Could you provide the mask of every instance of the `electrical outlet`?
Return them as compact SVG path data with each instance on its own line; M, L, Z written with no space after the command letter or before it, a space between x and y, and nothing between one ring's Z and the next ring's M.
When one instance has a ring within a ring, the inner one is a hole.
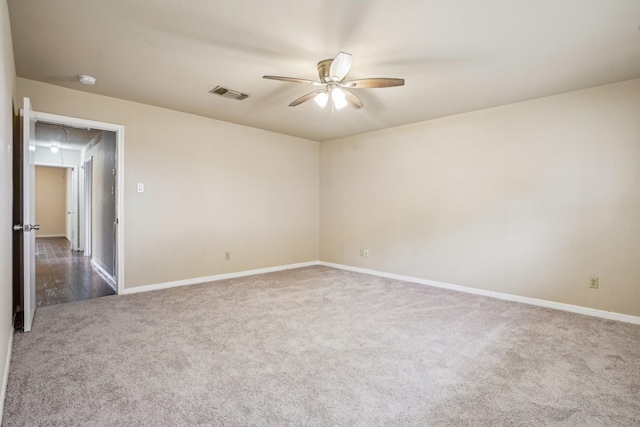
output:
M360 251L360 255L363 257L369 257L369 250L365 249L361 249Z
M594 289L598 289L599 284L599 280L597 276L591 276L590 279L589 287Z
M231 261L231 252L225 252L225 260L229 261L230 259Z

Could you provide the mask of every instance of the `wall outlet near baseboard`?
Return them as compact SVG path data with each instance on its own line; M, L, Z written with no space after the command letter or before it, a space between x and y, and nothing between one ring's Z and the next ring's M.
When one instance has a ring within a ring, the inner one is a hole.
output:
M590 278L589 287L593 289L598 289L599 284L599 280L597 276L591 276Z
M231 252L225 252L225 260L229 261L230 259L231 261Z
M365 257L369 257L369 250L367 249L360 249L360 256Z

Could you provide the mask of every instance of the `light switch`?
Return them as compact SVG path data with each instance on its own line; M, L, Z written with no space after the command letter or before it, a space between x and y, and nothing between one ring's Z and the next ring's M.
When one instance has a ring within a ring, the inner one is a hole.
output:
M139 193L143 193L144 191L144 183L137 183L137 192Z

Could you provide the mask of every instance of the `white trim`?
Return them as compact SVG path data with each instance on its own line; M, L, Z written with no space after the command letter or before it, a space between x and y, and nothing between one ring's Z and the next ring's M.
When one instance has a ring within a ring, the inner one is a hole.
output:
M125 295L137 293L157 290L183 286L199 284L209 282L255 275L300 268L311 266L319 265L319 261L313 261L307 262L271 267L223 274L204 277L195 278L169 282L139 286L123 290Z
M0 423L2 423L4 412L4 405L6 396L6 392L8 383L9 371L12 351L12 347L14 332L13 322L11 325L11 330L9 336L9 341L7 347L7 351L6 360L0 392Z
M500 293L481 289L473 288L441 282L383 272L344 265L320 261L319 265L350 271L409 282L457 291L527 304L560 310L629 323L640 325L640 317L602 310L545 300L504 293Z
M640 317L563 303L485 290L430 280L344 265L320 261L307 262L245 271L181 280L177 281L146 285L125 289L122 293L126 295L175 287L192 285L222 280L280 271L318 265L382 277L462 292L532 305L613 320L640 325Z
M116 132L117 173L116 176L117 180L116 216L118 222L117 231L117 251L116 270L115 274L117 285L117 293L120 294L124 293L125 283L125 272L124 215L124 149L125 127L121 125L47 113L39 112L34 111L32 115L36 121L42 121L52 123L65 124L71 126L76 126L82 128L91 128Z
M64 234L48 234L44 235L40 234L36 234L36 238L44 238L61 237L65 237L66 239L66 235Z
M115 291L116 289L116 282L115 278L106 271L103 267L98 264L92 259L91 259L90 263L97 271L108 283Z
M74 165L66 165L68 164L61 165L60 163L40 162L35 162L35 166L50 167L60 168L63 169L72 168L77 167Z
M115 124L84 119L36 111L33 111L33 118L37 121L42 121L55 124L62 123L72 126L76 126L82 128L92 128L110 131L115 131L124 126Z

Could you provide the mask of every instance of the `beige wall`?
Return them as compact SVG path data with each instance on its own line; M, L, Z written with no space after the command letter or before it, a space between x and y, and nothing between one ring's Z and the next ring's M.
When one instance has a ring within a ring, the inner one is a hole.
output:
M13 325L12 320L12 235L11 227L13 223L12 214L12 156L13 134L14 101L16 97L16 77L8 10L6 0L0 0L0 47L1 51L0 78L0 419L2 418L5 390L4 386L8 373L8 356L9 341Z
M640 316L640 79L625 82L327 142L321 145L321 260L331 262L472 287ZM588 289L590 275L599 275L600 289ZM360 247L371 250L370 258L359 257Z
M40 230L36 232L36 236L66 236L66 201L67 197L66 184L66 168L61 168L40 166L36 166L35 171L35 182L36 202L35 217L36 223L40 225Z
M124 125L125 129L125 213L124 218L125 246L125 287L130 287L267 267L318 260L319 242L319 143L141 104L101 96L18 78L19 95L30 97L36 111L58 114ZM137 182L145 183L145 193L136 193ZM231 261L224 261L225 251L233 252Z
M320 260L640 316L639 270L634 257L640 251L640 195L635 189L639 177L640 79L323 143L320 150L320 184L317 143L167 110L19 79L20 96L31 96L36 110L126 125L125 214L127 287L318 259L318 209L320 213ZM590 275L600 276L600 290L591 290L587 286ZM145 182L145 193L135 193L135 183ZM359 257L360 247L371 250L370 258ZM224 261L224 251L232 251L232 261Z

